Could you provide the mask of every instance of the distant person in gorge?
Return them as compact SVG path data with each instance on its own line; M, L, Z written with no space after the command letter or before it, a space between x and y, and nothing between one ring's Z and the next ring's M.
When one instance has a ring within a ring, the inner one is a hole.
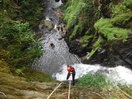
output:
M50 43L50 47L53 49L55 46L53 43Z
M73 67L69 65L67 65L67 72L68 70L67 79L66 77L67 81L72 73L72 85L75 85L75 73L76 75L75 71L74 67Z
M59 25L56 27L59 32L60 30L60 25Z

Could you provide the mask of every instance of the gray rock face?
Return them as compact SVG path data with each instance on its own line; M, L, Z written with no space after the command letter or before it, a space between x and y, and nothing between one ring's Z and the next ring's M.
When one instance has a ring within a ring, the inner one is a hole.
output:
M49 0L47 3L47 7L44 12L44 19L46 20L42 20L40 26L39 24L40 31L44 36L44 40L42 41L42 45L44 52L44 53L39 59L35 61L32 67L35 69L40 70L50 75L53 75L55 73L60 72L63 66L64 65L71 64L80 63L80 59L75 55L70 53L69 50L67 43L65 41L64 37L66 33L65 25L64 24L60 22L60 18L59 17L64 14L60 11L59 7L58 9L55 8L53 9L54 6L60 6L61 0L60 3L52 0Z

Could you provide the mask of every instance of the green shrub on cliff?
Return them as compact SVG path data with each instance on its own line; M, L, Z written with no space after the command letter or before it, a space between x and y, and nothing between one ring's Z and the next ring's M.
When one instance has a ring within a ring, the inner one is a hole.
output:
M23 66L27 66L31 65L31 64L36 57L40 56L41 52L41 48L39 46L39 41L35 40L35 33L29 29L29 24L27 23L23 23L17 22L16 24L12 23L8 24L8 27L5 27L3 24L3 28L2 26L0 32L0 37L4 39L1 39L0 42L1 40L0 48L5 49L10 55L10 63L14 66L22 67Z
M96 51L103 46L110 45L109 49L110 48L111 50L112 43L113 45L115 41L118 42L122 42L127 41L128 35L130 32L131 34L132 21L131 23L132 17L132 0L130 0L116 1L119 3L117 5L113 5L115 4L115 1L112 1L108 0L108 2L105 1L99 2L95 0L94 1L90 0L68 0L64 8L65 8L64 13L64 21L65 21L67 25L67 29L69 38L70 41L75 40L79 42L81 46L80 49L86 50L90 51L88 58L92 56ZM95 46L101 36L102 40L97 46ZM104 13L108 13L109 18L104 18ZM83 37L90 37L90 39L84 40ZM96 3L100 3L98 4L98 7L96 7ZM106 8L104 7L108 7L108 9ZM102 18L100 18L101 16L102 14ZM100 9L98 8L101 7ZM101 8L103 7L104 9Z
M105 36L103 37L105 37L109 40L121 40L125 41L127 39L128 33L129 31L130 33L130 29L125 29L117 27L113 25L112 24L110 19L105 19L101 18L100 20L96 22L94 26L95 28L98 32L99 33L103 35Z
M17 20L24 22L29 22L30 26L34 27L34 26L38 25L35 23L39 23L37 21L41 18L41 14L42 8L41 0L4 0L0 2L0 15L1 13L3 17L0 16L0 21L1 19L5 21L11 20L9 21L19 21ZM1 22L0 24L2 24Z
M100 34L104 35L105 38L106 36L107 40L122 40L123 40L123 41L127 39L128 33L131 32L131 26L128 25L131 24L132 14L132 7L129 5L132 5L132 1L130 0L125 0L125 1L121 3L116 6L113 7L113 10L112 17L107 19L103 18L102 18L96 22L94 26L95 28L98 32Z
M93 44L93 48L87 57L87 59L91 58L94 53L100 48L101 48L101 43L104 41L102 37L100 35L99 37L95 43Z
M65 8L64 13L64 21L65 21L67 25L66 26L69 33L69 38L70 40L78 36L79 35L83 36L89 32L91 32L93 30L93 26L94 22L95 21L97 20L99 15L97 9L95 9L93 5L92 0L68 0L68 1L64 8ZM88 30L86 29L90 28L87 32L83 30Z
M39 57L42 51L41 50L40 45L40 41L37 41L35 31L34 33L32 29L37 25L38 21L38 19L40 19L42 7L41 0L4 0L0 1L0 49L5 51L8 55L9 56L0 56L0 60L4 60L9 66L14 66L20 68L27 66L31 66L32 63L35 58ZM6 57L7 57L9 58L7 59Z
M104 75L99 74L97 75L89 73L85 75L78 79L80 80L77 82L78 87L79 86L84 86L97 87L102 88L103 87L107 87L111 85L110 81L108 81L106 76Z
M113 6L112 13L112 17L110 18L102 18L97 21L94 25L94 26L96 30L101 37L102 35L105 42L99 45L101 45L111 43L113 41L117 41L115 42L120 41L118 42L123 41L121 42L127 41L128 35L131 31L131 27L132 11L132 7L129 5L132 5L132 1L130 0L126 0L122 2L117 5ZM93 47L95 48L92 50L90 54L94 52L92 51L96 52L95 51L94 49L96 49L100 46L95 47L97 48Z

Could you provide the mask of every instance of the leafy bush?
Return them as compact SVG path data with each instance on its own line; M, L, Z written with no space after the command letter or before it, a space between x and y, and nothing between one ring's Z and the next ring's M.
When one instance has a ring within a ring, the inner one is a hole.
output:
M35 58L39 57L41 55L41 51L42 52L40 47L38 46L40 45L39 41L35 40L35 33L29 29L29 24L27 23L22 23L19 22L15 23L11 23L7 25L9 27L1 26L0 35L0 42L3 42L1 43L0 44L0 48L1 48L9 52L10 56L10 63L14 66L22 67L23 66L27 66L31 65L31 64Z
M94 26L95 28L98 32L99 33L104 35L107 39L108 40L114 40L116 39L123 40L123 41L127 39L128 34L131 30L130 29L131 27L129 26L127 27L128 24L130 24L130 20L132 19L132 7L130 6L132 3L132 1L130 0L125 0L125 1L121 3L116 6L113 7L113 9L112 18L106 19L102 18L96 22Z
M113 40L117 39L125 41L127 39L128 33L129 32L131 31L129 29L125 29L117 27L116 27L113 25L112 24L110 19L102 19L104 18L101 19L95 23L94 28L95 26L95 28L98 32L98 33L102 34L109 40Z
M111 43L113 41L117 41L115 42L119 41L122 42L127 41L128 35L131 31L131 27L132 11L132 7L129 5L132 4L132 1L128 0L124 0L126 1L122 2L119 4L115 6L113 6L112 11L113 11L112 16L111 18L100 18L94 25L96 31L97 31L100 36L102 36L104 40L102 41L105 43L99 42L98 46L94 46L93 44L93 50L91 51L89 56L88 57L88 58L92 56L98 49L101 45L103 45Z
M98 12L93 6L92 0L68 0L68 1L64 8L65 8L64 13L64 20L67 24L67 26L66 26L68 31L70 32L69 35L70 35L69 38L70 40L74 38L79 35L83 35L82 36L86 34L84 31L85 30L88 28L91 28L89 32L91 32L93 30L93 26L94 22L98 19L99 14Z
M2 16L3 20L7 21L6 20L18 21L16 20L18 20L22 22L29 22L29 24L33 27L37 25L36 23L38 23L38 21L41 17L42 6L41 2L42 4L41 0L5 0L2 2L0 2L0 14L2 14L3 18Z
M0 60L4 60L9 66L11 65L16 67L21 68L31 65L34 59L40 56L42 52L40 44L40 43L41 42L36 40L36 35L33 31L32 29L37 25L39 19L40 19L42 8L41 0L3 0L5 1L0 1L0 49L4 51L6 52L4 53L8 53L8 57L7 55L3 57L4 56L0 56ZM7 56L8 58L8 59L6 58ZM18 71L19 73L19 70Z
M121 43L122 43L125 41L127 41L128 35L131 31L132 10L132 0L124 0L117 4L119 5L114 5L114 2L116 1L110 1L109 4L106 5L106 7L109 6L109 10L105 10L100 8L100 10L96 10L98 9L94 7L94 2L97 2L97 0L94 1L90 0L68 0L64 8L64 21L66 22L67 26L68 34L70 42L71 41L76 39L80 43L81 47L81 49L85 49L91 52L90 53L88 56L88 60L91 56L93 56L96 51L103 46L110 45L112 45L107 48L113 49L111 48L115 41ZM110 10L111 14L110 18L100 18L102 12L105 13L109 12ZM90 37L90 39L84 39L83 37L87 38ZM99 5L100 7L102 6L100 5Z
M102 88L103 87L107 87L111 85L110 81L108 81L106 76L101 74L95 75L97 74L93 74L89 73L85 75L78 79L80 80L77 82L78 87L79 86L89 86Z

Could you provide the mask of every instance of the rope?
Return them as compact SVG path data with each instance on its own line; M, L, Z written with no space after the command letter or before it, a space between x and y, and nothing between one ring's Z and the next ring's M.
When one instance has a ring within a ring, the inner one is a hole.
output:
M117 86L118 89L128 97L131 99L132 99L132 96L131 96L124 91L119 87Z
M70 91L71 85L71 81L69 81L69 90L68 95L68 99L70 99Z
M62 81L51 93L47 98L48 99L50 98L53 93L58 89L56 88L59 88L62 83Z
M8 97L4 94L6 93L0 91L0 94L5 95L3 96Z

